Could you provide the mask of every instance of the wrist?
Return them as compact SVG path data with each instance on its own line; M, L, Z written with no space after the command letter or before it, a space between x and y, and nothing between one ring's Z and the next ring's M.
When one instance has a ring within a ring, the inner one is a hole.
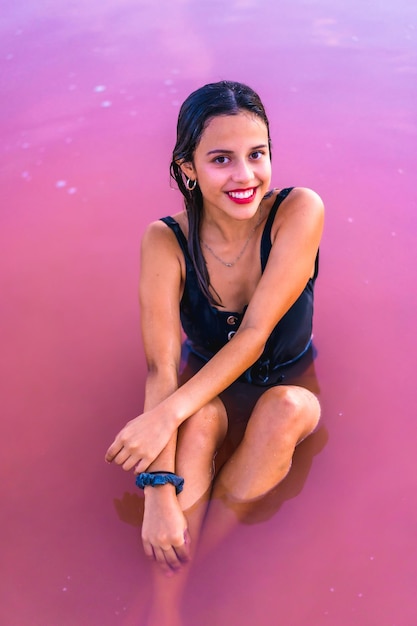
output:
M186 417L183 413L182 407L174 397L178 390L173 394L167 398L158 405L158 410L162 409L165 422L169 428L175 431L179 428L186 418Z
M177 497L176 490L175 486L171 484L167 483L164 485L160 485L156 487L150 486L146 486L143 491L144 493L145 501L162 500L171 500Z

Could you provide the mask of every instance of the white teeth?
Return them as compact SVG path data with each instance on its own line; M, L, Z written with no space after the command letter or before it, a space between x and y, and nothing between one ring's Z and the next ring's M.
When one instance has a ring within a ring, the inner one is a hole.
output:
M229 195L234 198L239 199L246 199L250 198L253 194L254 193L253 189L249 190L240 192L229 192Z

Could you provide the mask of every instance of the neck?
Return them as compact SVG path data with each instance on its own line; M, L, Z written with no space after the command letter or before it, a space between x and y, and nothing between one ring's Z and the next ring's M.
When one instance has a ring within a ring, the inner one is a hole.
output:
M213 219L208 212L204 212L201 229L201 238L207 241L219 241L220 238L226 244L232 244L244 240L251 235L261 222L263 218L262 204L260 204L256 212L251 218L238 220L225 216L225 219Z
M231 240L224 240L223 242L219 242L218 237L216 243L218 250L217 252L208 242L201 238L202 245L211 253L211 255L219 262L226 267L231 268L240 260L246 251L249 244L261 222L262 216L262 211L260 207L254 217L258 214L258 218L253 225L253 219L251 219L252 225L247 235L239 241L235 236L232 242ZM230 256L233 250L234 252L234 257ZM223 255L222 248L227 257L227 258Z

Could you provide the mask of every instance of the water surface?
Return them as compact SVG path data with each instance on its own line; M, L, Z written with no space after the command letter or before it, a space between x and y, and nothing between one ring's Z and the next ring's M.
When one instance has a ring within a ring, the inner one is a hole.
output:
M117 428L141 411L145 370L138 324L137 289L139 240L147 222L179 209L180 196L170 188L168 168L179 106L188 93L202 84L224 78L244 81L258 90L265 102L272 126L274 186L307 185L321 193L327 208L315 318L316 365L324 413L320 430L297 451L294 466L276 502L258 523L242 527L195 578L186 618L191 625L288 626L410 626L415 623L416 527L415 415L416 213L415 183L417 120L416 7L407 2L275 1L258 0L158 2L122 0L28 3L3 1L0 52L1 111L1 210L2 448L2 580L0 621L8 626L138 625L148 590L148 572L139 541L140 500L131 477L103 463L103 455Z

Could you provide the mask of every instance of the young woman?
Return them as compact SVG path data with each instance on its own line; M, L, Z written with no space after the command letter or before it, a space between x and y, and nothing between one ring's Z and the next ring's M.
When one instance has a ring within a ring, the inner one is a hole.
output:
M271 151L268 118L257 94L244 84L224 81L199 88L187 98L180 110L171 173L185 199L185 211L150 224L142 240L140 299L143 340L148 368L144 413L129 422L118 434L106 453L106 459L136 473L138 486L144 488L145 502L142 537L145 552L155 563L155 578L165 577L159 597L157 584L154 606L148 624L176 624L166 574L178 574L168 581L176 598L206 516L205 528L209 531L210 516L217 515L216 529L222 516L238 518L241 507L252 507L282 480L289 470L296 445L316 428L321 410L317 398L303 382L302 370L311 362L311 347L314 282L318 271L318 250L323 224L323 203L316 193L304 188L271 189ZM220 395L235 382L260 389L240 443L215 474L213 460L228 430L228 415ZM181 325L187 336L187 347L201 364L186 381L181 378Z

